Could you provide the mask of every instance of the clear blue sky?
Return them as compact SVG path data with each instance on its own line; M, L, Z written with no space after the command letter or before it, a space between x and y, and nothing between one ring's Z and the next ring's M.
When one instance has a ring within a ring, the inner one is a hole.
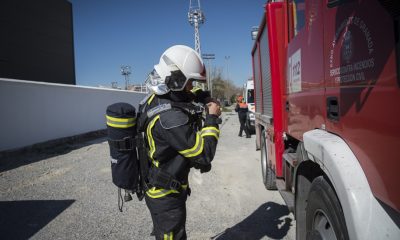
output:
M194 47L194 28L188 23L187 15L190 0L71 0L73 8L76 79L77 85L93 86L104 85L110 86L112 81L117 81L119 86L124 87L124 79L120 72L121 65L130 65L132 69L130 83L142 83L159 59L164 50L175 44L182 44ZM252 74L251 59L251 49L253 45L250 35L251 27L259 25L263 12L263 6L267 0L201 0L201 7L207 20L200 28L201 49L203 53L214 53L216 58L213 62L214 67L223 69L223 73L226 77L228 68L230 78L237 86L241 86ZM230 56L229 60L225 61L225 56Z

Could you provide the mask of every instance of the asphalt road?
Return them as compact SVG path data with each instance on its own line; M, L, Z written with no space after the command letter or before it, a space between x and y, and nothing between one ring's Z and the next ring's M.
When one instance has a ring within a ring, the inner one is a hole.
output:
M125 204L122 213L117 210L117 188L111 183L111 176L108 145L105 137L87 142L70 145L66 144L52 149L19 156L9 161L0 160L0 231L2 239L137 239L154 239L149 236L152 228L151 218L144 202L140 202L136 199ZM187 202L187 229L188 239L234 239L247 239L251 240L268 239L295 239L295 223L278 192L266 190L262 184L260 166L260 152L255 150L255 138L241 138L237 136L239 125L237 115L233 112L223 114L223 121L219 143L211 172L204 174L192 170L190 177L192 193Z

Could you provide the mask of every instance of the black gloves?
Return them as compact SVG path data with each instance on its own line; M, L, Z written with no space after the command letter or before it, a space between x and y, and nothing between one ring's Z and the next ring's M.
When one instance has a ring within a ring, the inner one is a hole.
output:
M210 171L212 166L211 164L205 165L200 164L196 163L192 163L192 167L196 168L194 169L199 169L201 173L205 173Z

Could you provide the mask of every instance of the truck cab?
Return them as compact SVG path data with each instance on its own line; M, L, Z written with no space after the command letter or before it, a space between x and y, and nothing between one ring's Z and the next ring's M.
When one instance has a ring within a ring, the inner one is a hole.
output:
M400 99L400 3L395 0L269 0L265 6L265 11L252 52L255 104L255 124L257 148L261 150L261 161L262 179L267 189L278 189L296 218L296 239L400 239L400 190L395 183L399 182L400 159L394 150L400 148L400 108L396 104Z

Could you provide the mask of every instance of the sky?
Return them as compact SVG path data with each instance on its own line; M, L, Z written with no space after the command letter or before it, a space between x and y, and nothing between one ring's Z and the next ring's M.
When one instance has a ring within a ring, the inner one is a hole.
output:
M131 65L130 83L137 84L144 82L148 74L158 62L162 53L172 45L181 44L194 48L194 28L188 22L187 15L189 8L189 0L71 0L73 11L73 19L76 77L76 85L93 86L110 86L112 82L118 82L119 87L125 87L125 81L120 69L124 65ZM250 34L252 26L258 26L261 22L265 0L201 0L201 7L206 19L204 24L200 26L201 53L215 54L215 59L210 62L212 66L222 71L223 77L228 78L233 81L235 85L242 86L248 78L252 76L251 57L251 50L254 44Z

